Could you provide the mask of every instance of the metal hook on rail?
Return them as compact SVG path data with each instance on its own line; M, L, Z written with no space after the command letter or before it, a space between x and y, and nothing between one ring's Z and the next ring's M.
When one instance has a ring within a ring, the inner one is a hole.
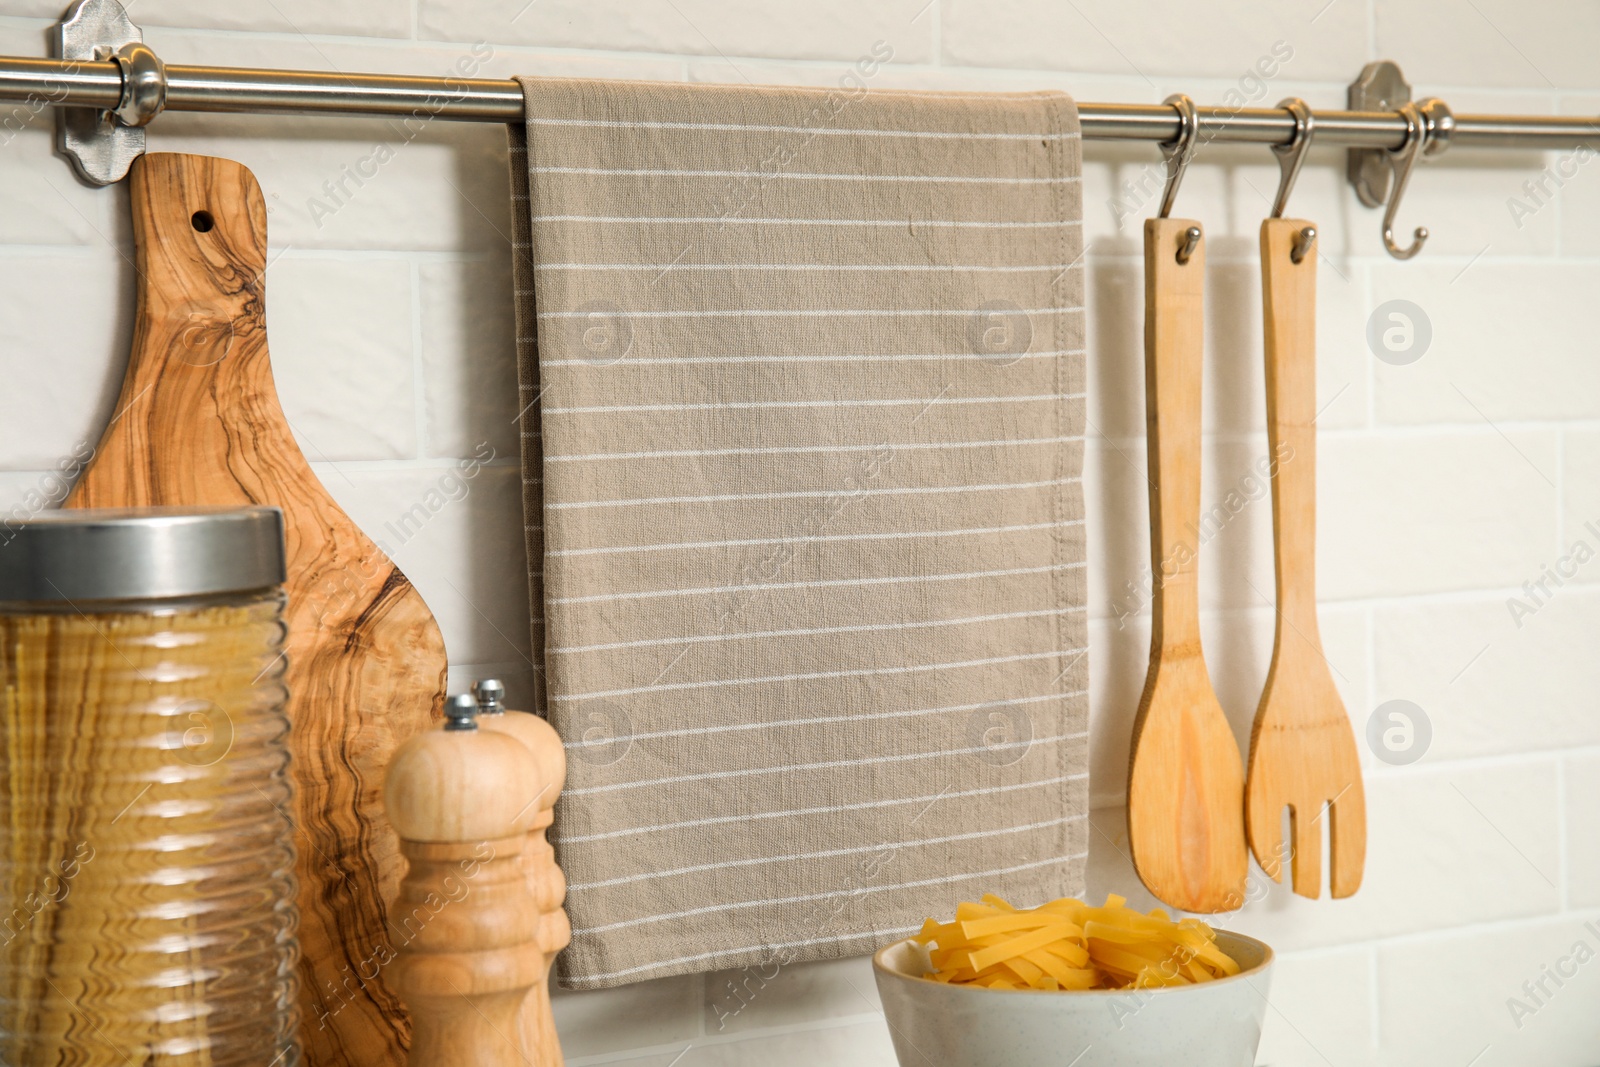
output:
M1198 115L1193 100L1184 93L1168 96L1164 103L1177 109L1180 123L1178 137L1160 145L1167 172L1159 214L1162 219L1170 217L1178 188L1194 155L1198 131ZM1183 233L1175 258L1179 264L1188 264L1202 236L1200 227L1190 227Z
M1290 194L1311 144L1315 123L1312 111L1302 98L1292 97L1279 102L1278 107L1289 111L1295 122L1295 131L1290 141L1284 144L1271 146L1280 166L1281 177L1271 212L1271 218L1282 218Z
M1388 156L1394 174L1394 182L1383 219L1382 240L1389 254L1398 260L1408 260L1417 254L1429 237L1428 228L1421 226L1415 227L1413 244L1403 249L1394 241L1394 220L1416 161L1426 149L1429 138L1429 124L1416 103L1407 102L1398 109L1407 126L1406 140L1399 148L1390 150Z
M1292 97L1281 101L1278 106L1289 111L1295 122L1295 129L1290 141L1285 144L1272 146L1272 150L1279 161L1281 176L1271 212L1271 218L1282 218L1289 197L1311 144L1315 123L1312 111L1302 98ZM1297 235L1291 251L1291 261L1297 265L1304 261L1316 239L1317 231L1313 226L1305 226Z

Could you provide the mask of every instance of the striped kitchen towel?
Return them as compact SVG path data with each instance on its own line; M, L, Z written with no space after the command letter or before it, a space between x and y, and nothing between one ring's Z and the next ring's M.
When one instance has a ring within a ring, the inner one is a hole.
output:
M567 743L570 771L554 828L574 937L560 964L568 987L601 988L660 976L864 954L987 890L1030 904L1081 891L1087 831L1085 540L1081 486L1085 376L1079 125L1066 95L886 92L526 79L527 126L512 133L524 471L535 646L545 654L543 706Z

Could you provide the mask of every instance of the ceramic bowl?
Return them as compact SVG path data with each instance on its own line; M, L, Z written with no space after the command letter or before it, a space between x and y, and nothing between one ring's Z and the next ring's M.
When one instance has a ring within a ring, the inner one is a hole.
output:
M920 977L932 970L925 947L908 939L883 948L872 957L876 983L901 1067L1245 1067L1254 1064L1265 1012L1273 953L1266 943L1218 929L1217 945L1242 965L1240 975L1199 984L1155 989L1064 992L996 989L939 983Z

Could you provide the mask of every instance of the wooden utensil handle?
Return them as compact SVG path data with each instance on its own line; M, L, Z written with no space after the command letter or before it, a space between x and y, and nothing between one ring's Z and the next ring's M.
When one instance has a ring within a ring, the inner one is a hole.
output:
M1203 362L1204 241L1198 243L1182 263L1177 254L1190 228L1200 228L1195 220L1151 219L1145 222L1146 402L1153 580L1153 645L1174 650L1199 642L1197 571L1199 545L1197 535L1200 505L1201 381Z
M1315 321L1316 260L1308 255L1295 264L1291 253L1299 233L1311 224L1303 220L1267 219L1260 231L1260 251L1263 268L1267 415L1272 492L1272 514L1276 540L1275 567L1279 627L1292 626L1306 639L1317 634L1315 579L1315 426L1316 414Z

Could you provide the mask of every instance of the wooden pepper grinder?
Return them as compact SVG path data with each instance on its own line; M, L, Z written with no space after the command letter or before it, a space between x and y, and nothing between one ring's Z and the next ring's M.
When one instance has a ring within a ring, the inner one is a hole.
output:
M411 1011L413 1022L409 1067L526 1067L535 1060L523 1051L519 1037L520 1016L530 991L543 983L548 961L539 944L541 912L529 890L522 855L540 811L528 798L528 786L540 773L531 751L504 732L478 729L476 700L459 695L447 703L445 727L414 736L398 750L387 773L383 797L409 866L390 914L391 928L405 932L391 972L394 986Z
M538 943L546 962L545 971L524 1002L520 1027L525 1050L533 1067L560 1067L564 1063L551 1010L549 991L549 965L570 940L571 927L562 906L567 885L545 834L553 819L553 809L565 780L566 762L564 748L556 730L538 715L517 711L507 712L503 706L504 686L499 680L485 679L472 685L478 702L480 727L509 734L528 748L539 768L534 784L536 814L521 858L529 889L540 912Z

